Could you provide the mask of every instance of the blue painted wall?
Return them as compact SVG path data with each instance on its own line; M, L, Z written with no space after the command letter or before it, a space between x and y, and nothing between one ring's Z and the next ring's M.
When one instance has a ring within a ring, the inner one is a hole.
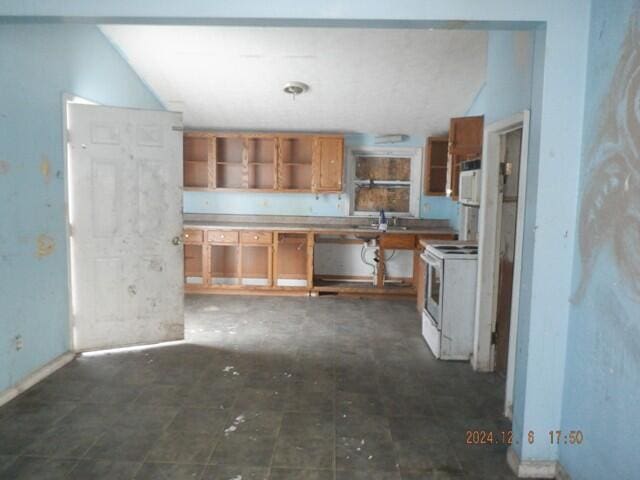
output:
M535 38L535 31L491 31L488 35L487 68L487 79L467 113L468 116L477 115L485 115L485 123L489 124L499 120L504 119L531 107L532 80Z
M62 136L62 96L65 91L105 104L156 109L163 108L95 26L71 25L0 25L0 306L0 392L20 381L24 377L69 349L67 256L65 230L65 189ZM16 352L12 339L17 335L23 336L24 348Z
M292 215L315 216L344 216L349 202L347 194L325 194L319 195L309 194L251 193L227 192L184 192L184 213L193 213L240 214L247 215ZM432 219L447 219L452 227L457 228L458 208L457 204L446 197L430 197L422 195L420 205L420 217ZM345 148L371 146L375 145L375 135L345 135ZM395 144L390 146L401 147L424 148L427 139L419 136L409 136L404 142Z
M637 452L640 417L638 406L640 391L640 113L637 103L640 74L640 0L593 0L590 38L584 145L581 172L581 212L578 221L578 236L573 283L575 294L570 318L563 404L562 431L581 430L586 438L581 446L562 445L560 451L561 462L574 479L634 479L640 476L640 457Z
M524 237L519 323L518 328L513 431L516 439L525 438L531 429L539 436L544 434L543 417L552 417L544 420L546 425L559 425L564 368L564 353L566 334L562 330L562 322L557 322L554 317L549 317L544 337L536 333L538 339L551 338L560 339L555 354L544 359L548 366L545 370L546 382L531 382L532 376L527 374L530 365L530 356L535 356L544 346L538 346L530 351L531 328L535 326L527 312L531 310L533 299L530 279L533 275L533 267L535 242L537 192L538 188L541 124L549 121L546 116L543 121L542 98L544 82L544 70L546 31L543 26L529 32L499 31L489 32L488 46L487 81L469 109L467 115L485 115L485 125L508 118L526 109L531 110L529 146L529 161L527 175L527 193L525 200L525 232L531 233ZM517 441L514 448L520 457L531 459L557 458L557 448L546 442L542 441L532 443ZM531 401L540 395L540 391L554 392L558 400L550 403Z

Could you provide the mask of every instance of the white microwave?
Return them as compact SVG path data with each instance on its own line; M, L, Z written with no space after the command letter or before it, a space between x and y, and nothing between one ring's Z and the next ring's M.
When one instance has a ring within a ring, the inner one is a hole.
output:
M481 188L481 177L480 160L463 162L459 180L459 195L458 202L464 205L475 206L480 206Z

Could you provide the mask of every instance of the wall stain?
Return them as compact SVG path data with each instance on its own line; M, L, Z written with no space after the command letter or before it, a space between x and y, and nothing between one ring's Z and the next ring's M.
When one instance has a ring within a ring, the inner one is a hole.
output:
M589 153L593 166L589 174L581 201L579 224L579 244L582 272L579 286L572 301L581 301L591 278L598 255L606 247L611 247L617 269L630 292L636 299L640 299L640 31L638 27L639 14L632 15L622 50L622 55L616 69L612 84L602 106L602 119L594 142Z
M42 234L37 237L36 244L36 256L39 258L45 257L50 255L54 252L56 247L56 242L50 235Z
M0 175L4 175L8 173L10 169L10 165L7 161L3 160L0 160Z
M47 156L43 154L40 164L40 172L42 175L45 183L49 183L51 176L51 169L50 162Z

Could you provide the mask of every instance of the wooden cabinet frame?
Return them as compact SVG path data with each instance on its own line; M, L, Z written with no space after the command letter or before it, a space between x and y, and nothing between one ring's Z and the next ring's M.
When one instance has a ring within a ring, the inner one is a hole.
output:
M276 231L274 234L274 256L273 279L273 287L279 289L284 289L309 290L313 288L313 262L314 240L314 236L312 232L280 231ZM305 260L306 266L305 275L306 285L302 286L280 286L277 284L279 277L279 262L283 254L280 245L280 235L305 236L306 252L305 250L306 262Z
M447 194L456 201L458 197L459 182L461 163L464 161L480 157L482 152L484 129L484 116L468 117L452 118L450 122L447 170Z
M185 190L206 191L218 190L227 191L320 193L341 192L343 187L344 153L344 141L341 135L288 134L254 133L235 133L192 131L184 133L185 151L184 166ZM222 142L242 142L242 150L241 159L230 162L219 153ZM272 161L254 161L249 154L257 148L251 142L273 142L271 153ZM308 152L303 160L299 162L287 158L287 147L285 142L300 142ZM270 166L272 170L267 174L273 177L273 182L258 181L258 177ZM207 142L206 153L206 162L202 159L202 145L192 146L188 143ZM198 159L192 159L186 156L197 149ZM201 178L206 171L206 179ZM228 180L233 175L234 182ZM296 172L295 176L287 171ZM206 163L206 170L202 167Z
M212 293L246 293L284 295L307 295L325 292L359 295L377 295L416 296L416 286L419 282L419 270L416 263L420 261L419 236L411 233L395 233L375 234L379 239L379 258L384 259L385 250L409 250L414 252L413 278L406 278L406 284L401 287L386 288L383 281L385 269L384 260L380 262L376 279L376 287L342 287L316 286L313 281L314 269L314 252L316 232L305 230L283 230L279 231L261 230L233 230L217 228L205 228L199 229L185 228L185 244L202 246L203 284L185 284L185 292ZM307 284L298 286L282 286L277 285L279 257L284 254L279 241L281 235L303 238L306 245L304 279ZM211 256L214 247L230 247L237 248L237 258L235 268L238 282L231 285L212 285ZM242 284L244 258L243 247L265 248L267 252L267 285ZM451 240L456 236L452 234L435 234L427 237L433 239ZM345 233L338 230L334 232L322 232L322 234L332 233L336 234Z
M431 196L442 196L446 195L446 186L448 163L448 149L449 137L429 137L425 151L423 190L424 195ZM439 175L444 175L444 184L440 186L436 181Z

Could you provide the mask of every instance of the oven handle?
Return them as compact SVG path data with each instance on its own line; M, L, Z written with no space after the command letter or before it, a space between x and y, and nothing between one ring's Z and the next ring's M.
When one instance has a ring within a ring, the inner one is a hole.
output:
M440 259L434 255L429 252L425 251L421 256L421 257L427 264L435 266L439 266L441 263L441 259Z

